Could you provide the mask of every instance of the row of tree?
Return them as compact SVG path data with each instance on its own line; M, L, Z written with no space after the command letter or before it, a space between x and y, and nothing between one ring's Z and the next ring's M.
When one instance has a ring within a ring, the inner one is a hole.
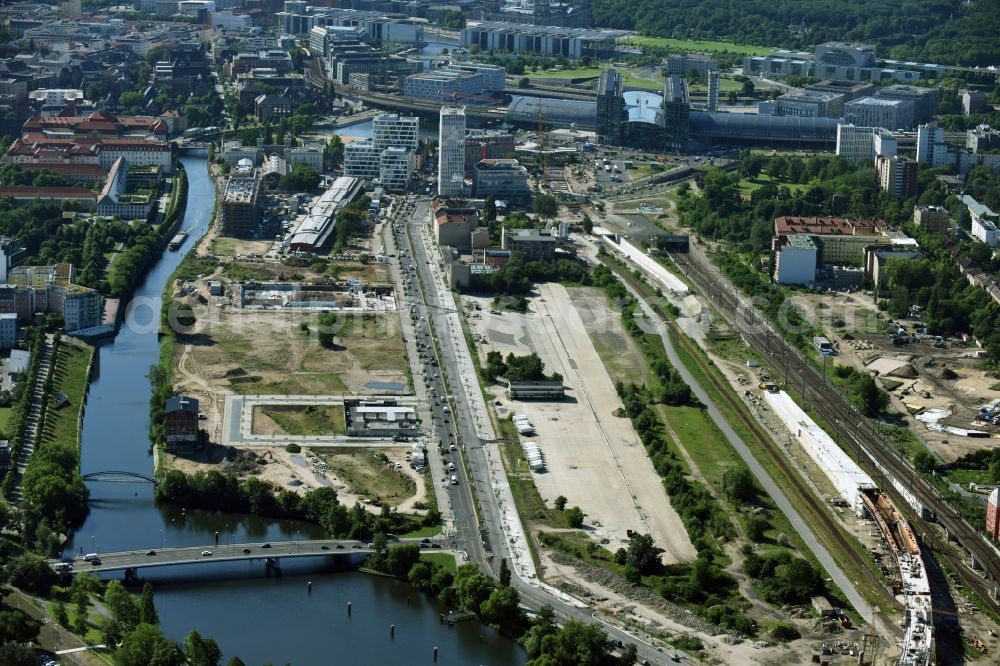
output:
M188 475L176 470L170 470L157 482L156 499L188 508L199 508L283 518L307 520L319 524L332 538L367 539L379 533L404 533L440 523L440 514L433 510L422 517L399 513L387 504L383 505L381 513L377 517L357 503L350 508L340 503L336 491L331 488L312 489L301 495L286 489L276 492L272 486L256 477L249 477L241 481L233 475L214 471Z
M636 30L651 36L712 40L721 37L736 43L810 50L813 45L829 41L875 43L881 57L937 63L986 66L995 63L995 54L1000 51L1000 22L987 3L966 4L931 0L914 0L903 5L889 0L874 0L861 4L843 0L812 1L806 0L746 0L735 12L717 3L700 0L679 0L668 13L654 0L595 0L590 7L597 26ZM804 30L789 30L793 26L802 25Z

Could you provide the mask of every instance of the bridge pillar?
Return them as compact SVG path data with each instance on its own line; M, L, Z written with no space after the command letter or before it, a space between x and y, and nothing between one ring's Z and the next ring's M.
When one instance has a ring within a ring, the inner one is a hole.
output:
M124 585L128 586L131 585L137 584L139 580L137 573L137 569L134 567L130 567L125 569L124 574Z
M982 571L982 567L976 558L974 553L970 553L970 566L973 570L977 570Z
M266 557L265 560L266 570L269 575L273 574L279 577L282 575L279 559L275 557Z

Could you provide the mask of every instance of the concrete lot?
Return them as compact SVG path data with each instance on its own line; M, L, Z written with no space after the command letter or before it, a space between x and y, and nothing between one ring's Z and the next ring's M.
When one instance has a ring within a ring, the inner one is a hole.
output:
M486 349L518 354L537 353L545 363L546 373L559 372L568 388L567 399L557 402L515 402L505 405L515 412L529 415L538 435L527 439L537 442L545 455L547 471L534 476L541 496L549 503L561 494L587 514L585 523L597 540L606 540L612 551L627 541L627 529L650 533L665 552L663 558L666 563L692 560L696 553L679 518L628 419L611 415L622 404L579 314L563 285L540 285L538 297L532 297L528 314L489 315L489 303L482 303L482 318L471 320L474 331L490 340Z

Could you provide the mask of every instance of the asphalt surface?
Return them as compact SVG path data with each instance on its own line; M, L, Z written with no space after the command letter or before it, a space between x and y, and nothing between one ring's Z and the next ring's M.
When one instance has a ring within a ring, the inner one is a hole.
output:
M452 405L449 412L444 412L445 405L433 405L433 426L443 442L456 441L458 448L455 464L459 484L450 488L458 537L455 547L468 553L469 558L484 571L495 575L501 557L514 561L503 535L502 516L489 475L489 468L485 446L478 433L473 410L461 385L461 378L455 344L466 345L462 336L457 344L449 333L447 318L450 311L439 306L442 291L448 288L435 281L429 262L437 260L437 251L424 245L421 229L429 223L430 199L410 197L402 206L393 228L397 247L401 248L396 259L405 275L412 268L418 278L407 294L418 313L416 332L418 344L431 344L431 350L439 365L425 368L439 396L449 395ZM599 623L612 640L636 644L640 663L644 660L651 664L684 663L687 656L666 645L656 646L597 617L597 611L535 580L525 580L512 567L512 583L520 593L522 604L536 610L545 605L551 606L560 618ZM482 513L482 530L476 516L471 483L464 464L457 464L461 456L467 462ZM443 373L451 385L459 384L453 395L446 392Z
M97 572L135 568L254 559L270 557L278 558L357 553L366 554L372 552L368 542L353 540L299 540L264 543L257 542L245 543L227 543L224 537L219 544L186 547L102 553L97 553L97 563L85 560L82 555L72 559L73 571L90 571ZM428 549L444 551L442 538L431 538L424 542ZM421 543L420 539L411 539L390 540L390 545L397 543ZM49 560L53 567L67 560Z

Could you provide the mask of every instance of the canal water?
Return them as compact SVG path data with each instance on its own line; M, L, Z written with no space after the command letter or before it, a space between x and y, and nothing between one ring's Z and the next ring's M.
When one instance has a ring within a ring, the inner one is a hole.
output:
M439 664L524 664L525 655L517 645L475 622L451 628L439 623L439 605L401 582L359 574L333 571L328 562L319 559L282 561L283 577L267 577L260 563L224 563L148 570L141 575L154 583L161 622L168 637L179 641L194 628L215 639L228 657L239 656L250 665L268 662L300 664L356 663L361 664L432 663L432 647L439 647ZM179 251L165 253L136 291L119 335L99 346L99 372L91 384L82 430L81 472L121 471L152 475L153 460L148 439L150 386L146 374L159 358L158 325L162 290L184 255L207 230L211 216L214 189L203 158L181 158L188 175L188 203L181 227L191 233ZM317 525L208 511L186 511L155 503L151 483L97 483L90 483L90 514L66 548L65 555L215 544L224 549L229 544L247 541L292 541L323 536ZM352 617L346 618L346 602L352 602ZM388 638L390 624L396 625L395 639ZM306 581L313 581L312 595L306 592Z

